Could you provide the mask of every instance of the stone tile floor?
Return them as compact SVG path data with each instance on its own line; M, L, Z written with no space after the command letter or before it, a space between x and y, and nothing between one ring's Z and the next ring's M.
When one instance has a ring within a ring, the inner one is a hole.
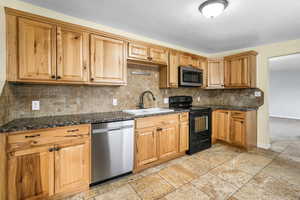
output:
M226 200L288 200L300 200L300 140L294 140L284 141L280 140L272 143L272 148L269 150L258 149L247 152L222 144L217 144L209 149L191 156L187 155L152 168L146 170L140 173L128 176L97 186L93 187L88 191L76 195L65 199L68 200L137 200L141 199L150 200L154 199L165 200Z

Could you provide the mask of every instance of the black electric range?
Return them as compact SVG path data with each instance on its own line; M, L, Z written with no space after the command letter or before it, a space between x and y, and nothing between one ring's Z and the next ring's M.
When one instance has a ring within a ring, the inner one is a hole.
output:
M194 99L190 96L173 96L169 97L169 107L176 110L188 110L189 112L189 149L186 153L191 154L210 148L211 146L211 128L212 124L211 119L211 109L207 107L196 106L192 106L193 100Z

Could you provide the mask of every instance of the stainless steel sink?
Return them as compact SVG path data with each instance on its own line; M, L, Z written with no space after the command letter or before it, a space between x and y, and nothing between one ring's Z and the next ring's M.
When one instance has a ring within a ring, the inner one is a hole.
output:
M135 115L135 116L146 115L156 114L163 113L172 112L175 110L163 108L149 108L147 109L137 109L127 110L123 110L123 112L124 112Z

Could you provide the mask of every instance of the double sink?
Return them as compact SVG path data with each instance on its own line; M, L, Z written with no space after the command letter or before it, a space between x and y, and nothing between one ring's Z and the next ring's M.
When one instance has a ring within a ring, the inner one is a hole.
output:
M174 110L165 108L149 108L147 109L137 109L127 110L123 110L123 112L124 112L135 115L136 116L150 115L164 113L174 112Z

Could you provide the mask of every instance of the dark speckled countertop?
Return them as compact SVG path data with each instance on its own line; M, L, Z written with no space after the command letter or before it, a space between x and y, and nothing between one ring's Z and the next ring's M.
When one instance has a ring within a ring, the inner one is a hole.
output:
M183 110L176 110L171 112L152 114L143 115L135 116L131 114L120 111L112 112L95 113L85 114L64 115L60 116L52 116L33 118L28 118L16 119L6 124L0 128L0 133L5 133L21 131L34 130L42 129L47 128L53 128L58 127L75 125L84 124L101 123L108 122L126 120L131 120L137 118L147 117L151 116L171 114L185 112L189 112L188 108ZM231 106L209 105L206 106L200 106L203 107L207 107L213 110L222 109L235 110L246 111L259 109L255 107L245 107Z

